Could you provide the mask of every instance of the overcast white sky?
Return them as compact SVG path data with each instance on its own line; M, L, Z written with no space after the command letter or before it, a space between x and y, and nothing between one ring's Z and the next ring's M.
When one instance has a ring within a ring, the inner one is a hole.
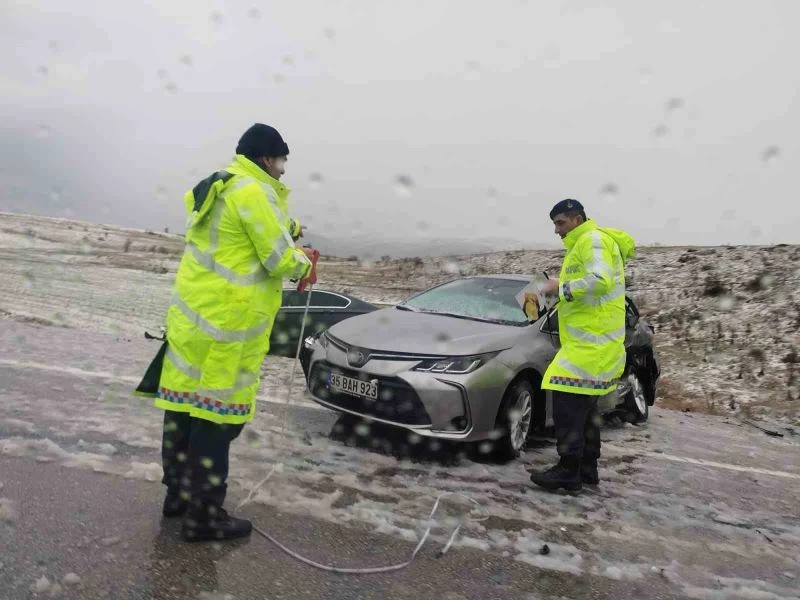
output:
M330 0L266 2L163 0L151 2L29 1L3 0L0 4L0 101L4 115L0 143L0 208L148 228L183 230L182 194L201 178L229 162L240 134L256 120L279 128L292 150L285 181L293 190L294 213L326 236L492 237L533 245L558 244L546 214L560 198L577 197L600 224L627 229L641 243L800 243L798 189L800 116L799 1L606 1ZM411 189L397 189L398 175L414 180Z

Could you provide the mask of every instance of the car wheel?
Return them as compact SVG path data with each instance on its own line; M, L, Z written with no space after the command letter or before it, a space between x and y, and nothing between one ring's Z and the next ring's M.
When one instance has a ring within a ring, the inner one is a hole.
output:
M530 431L533 408L534 393L531 383L524 379L519 379L510 385L503 398L497 420L497 428L502 432L502 436L496 441L495 453L499 460L512 460L518 457L524 448Z
M630 371L624 377L624 385L626 389L623 399L624 410L628 420L632 423L639 423L647 421L649 414L649 408L646 389L639 376L635 371Z

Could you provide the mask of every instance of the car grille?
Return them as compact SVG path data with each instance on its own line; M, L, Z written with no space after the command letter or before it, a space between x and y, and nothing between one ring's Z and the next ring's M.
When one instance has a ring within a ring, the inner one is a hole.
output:
M407 425L431 425L431 420L417 394L411 386L399 378L378 377L378 400L371 400L332 391L328 387L327 382L333 369L329 362L320 361L314 364L309 382L309 386L313 395L332 405L361 414ZM335 367L336 372L351 378L364 379L364 374L352 370Z

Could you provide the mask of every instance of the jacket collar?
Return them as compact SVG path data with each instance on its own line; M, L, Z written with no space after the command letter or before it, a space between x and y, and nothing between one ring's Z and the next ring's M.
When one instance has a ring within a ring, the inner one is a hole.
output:
M598 227L592 219L587 219L586 221L571 231L563 238L562 242L567 250L571 250L574 246L579 238L586 233L598 229Z
M238 166L240 170L244 171L248 175L260 181L268 184L282 197L286 197L291 190L278 180L271 176L254 162L243 155L237 154L234 160L234 165Z

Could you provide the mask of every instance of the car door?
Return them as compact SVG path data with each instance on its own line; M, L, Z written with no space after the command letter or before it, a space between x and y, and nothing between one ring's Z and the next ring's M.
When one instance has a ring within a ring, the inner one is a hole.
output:
M558 305L555 305L541 320L540 331L548 336L548 338L553 346L557 351L560 347L559 325L558 316Z
M284 289L282 305L276 318L270 338L270 354L292 358L296 356L297 349L302 331L304 337L317 333L326 329L337 322L355 314L348 310L352 303L351 299L341 294L320 290L314 290L302 293L292 289ZM308 315L303 329L303 317L308 303ZM309 301L309 292L311 296Z
M631 298L626 296L625 329L626 327L625 344L626 349L627 349L641 345L638 326L639 320L639 312Z

